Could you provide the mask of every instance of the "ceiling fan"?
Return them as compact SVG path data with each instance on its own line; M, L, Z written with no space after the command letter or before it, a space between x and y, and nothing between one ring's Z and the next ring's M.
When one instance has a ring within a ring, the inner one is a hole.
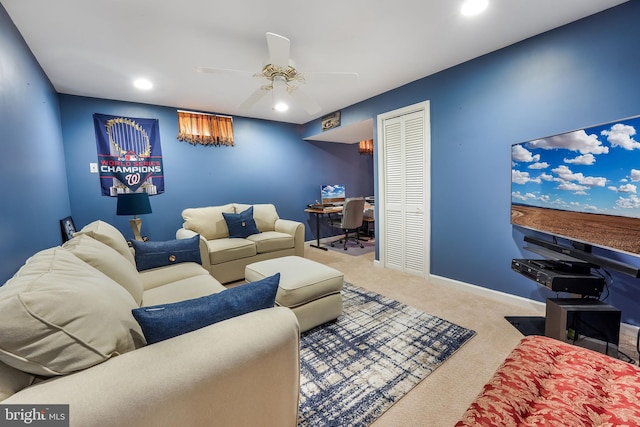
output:
M334 80L358 80L358 73L351 72L307 73L303 74L297 70L295 64L290 58L290 40L283 36L268 31L266 35L269 54L267 63L259 73L252 74L254 77L263 78L269 81L258 88L240 105L240 109L249 109L266 95L272 92L273 100L273 109L284 112L288 107L287 96L291 96L308 114L313 115L321 111L321 107L315 100L304 93L297 84L306 82L305 75L312 75L316 77L328 77ZM244 73L246 72L221 68L201 67L196 67L196 71L207 73Z

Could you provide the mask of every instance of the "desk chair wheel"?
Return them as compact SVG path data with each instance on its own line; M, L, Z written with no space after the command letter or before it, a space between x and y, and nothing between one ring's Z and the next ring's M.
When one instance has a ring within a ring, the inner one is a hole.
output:
M343 248L345 251L349 249L348 248L346 245L347 242L344 241L344 239L342 239L337 242L341 244L344 242L344 248ZM358 242L360 244L360 248L364 248L363 242L362 244L361 241L357 240L357 244ZM331 247L334 247L334 243L337 241L332 241L330 244Z

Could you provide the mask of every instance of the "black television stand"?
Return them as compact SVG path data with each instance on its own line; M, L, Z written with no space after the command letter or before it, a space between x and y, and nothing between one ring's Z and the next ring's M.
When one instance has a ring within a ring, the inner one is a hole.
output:
M516 328L526 335L542 335L618 357L618 350L621 316L620 310L597 299L602 292L607 280L601 275L592 274L592 270L604 267L620 267L617 263L592 255L590 247L574 246L570 249L564 246L538 239L525 236L525 242L536 246L525 246L526 249L546 259L512 259L512 269L522 275L553 291L581 295L583 298L547 298L545 317L504 317ZM627 272L637 277L637 271L625 267Z
M605 280L602 276L591 274L591 265L587 263L534 259L513 259L511 265L513 270L524 276L553 291L558 292L565 292L584 296L599 297L604 288Z

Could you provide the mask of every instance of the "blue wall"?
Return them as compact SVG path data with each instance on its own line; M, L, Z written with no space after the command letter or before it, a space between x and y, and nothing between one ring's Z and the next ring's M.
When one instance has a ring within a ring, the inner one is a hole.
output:
M541 301L554 294L510 270L510 259L532 257L523 248L523 231L510 226L510 144L640 114L640 99L636 94L640 57L636 54L640 33L640 1L630 1L617 7L420 80L342 110L342 125L354 123L400 107L427 100L431 101L432 191L431 269L433 274ZM356 146L303 142L302 137L320 133L320 120L312 122L299 130L298 126L234 117L237 148L194 147L176 140L175 109L61 95L60 108L69 191L67 203L64 174L57 168L64 166L54 95L41 72L4 12L0 11L3 53L0 84L17 88L37 82L39 87L30 98L14 93L9 104L4 93L0 107L2 164L0 176L5 184L18 176L23 185L18 193L3 188L3 200L18 194L19 215L3 211L3 273L16 268L32 249L57 243L57 220L70 210L79 226L99 218L116 224L124 233L130 233L126 219L115 216L115 200L100 196L97 175L90 175L88 163L97 161L91 116L92 112L159 118L166 175L166 193L150 199L155 213L144 216L143 232L155 239L171 238L180 221L181 208L237 201L246 202L274 201L281 216L309 222L301 208L318 197L320 183L344 181L352 195L371 194L371 182L363 183L366 168L372 169L370 156L358 156ZM640 281L615 274L608 302L622 309L624 322L640 325ZM41 126L25 131L33 133L27 142L23 137L27 122L14 115L15 102L22 111L37 112L43 121ZM12 225L26 223L36 230L37 242L24 241L21 230ZM20 63L22 76L6 77L4 62ZM640 261L635 257L605 253L638 265ZM23 159L20 171L8 157L16 154ZM26 147L17 152L12 143L19 135ZM47 160L44 167L33 161L33 156Z
M72 214L78 228L98 218L114 224L128 237L133 237L126 217L116 217L116 198L101 196L98 175L89 173L89 162L97 162L97 155L92 114L99 113L141 118L157 118L159 122L165 180L165 193L151 197L152 214L142 216L143 222L142 234L156 240L174 239L176 230L182 225L181 211L185 208L223 204L231 202L250 203L274 203L280 217L306 222L306 240L315 239L315 219L304 212L305 207L320 197L320 185L327 183L345 183L348 197L373 194L373 156L359 155L357 143L349 145L332 143L302 141L297 125L238 117L234 117L235 147L216 147L190 144L176 140L178 131L176 109L151 105L129 103L66 95L59 95ZM324 226L320 233L325 236L335 232Z
M41 249L59 244L61 240L59 219L69 215L70 211L57 94L2 6L0 4L0 183L0 284L12 275L27 257Z
M431 220L431 270L433 274L541 301L557 295L510 270L511 258L536 258L535 254L523 250L523 231L510 225L510 148L512 144L640 114L640 98L637 91L640 56L637 52L640 35L640 1L631 1L617 7L484 56L404 86L343 110L341 119L346 124L425 100L430 100L431 118L432 179ZM623 310L624 322L640 325L640 280L613 273L614 281L607 302ZM598 253L639 266L639 258L605 251ZM321 123L316 121L307 125L305 134L317 133Z

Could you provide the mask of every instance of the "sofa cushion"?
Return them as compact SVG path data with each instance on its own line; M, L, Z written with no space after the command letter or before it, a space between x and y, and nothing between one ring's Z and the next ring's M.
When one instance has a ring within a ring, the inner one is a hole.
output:
M288 234L274 231L270 231L246 237L248 238L246 239L256 243L256 253L265 253L294 248L295 244L294 237Z
M137 268L139 271L186 262L193 262L201 264L200 249L200 236L196 235L187 239L160 241L149 241L147 242L135 240L131 242L135 252L135 259Z
M149 344L171 338L227 319L258 310L273 307L279 282L279 273L259 281L235 287L216 294L190 300L169 304L144 307L132 310L134 316L140 324Z
M139 306L142 299L143 286L141 277L135 267L130 264L130 262L114 249L86 234L77 234L71 239L64 243L63 247L71 252L83 261L97 269L108 276L127 290L132 296Z
M168 284L154 288L144 292L142 306L148 306L172 303L196 298L209 295L226 290L226 288L218 282L211 276L207 274L206 276L202 275L180 279Z
M253 218L253 207L250 207L239 213L222 213L228 228L230 238L245 238L251 235L260 233Z
M36 377L28 373L16 369L4 363L0 362L0 401L5 399L30 385L35 381Z
M109 246L118 252L134 266L135 266L135 260L127 242L123 235L115 227L108 223L98 220L87 225L74 235L74 237L78 234L85 234Z
M139 273L139 275L142 280L144 291L169 284L185 278L200 276L207 276L213 279L207 270L203 268L200 264L192 263L182 263L169 266L145 270Z
M138 306L131 295L121 286L101 272L90 266L61 246L36 253L21 271L19 276L15 276L0 287L0 361L17 369L38 375L49 376L61 375L84 369L102 362L112 357L132 350L145 343L142 331L130 312Z
M260 232L271 231L275 231L275 223L279 218L275 206L272 204L256 204L252 205L244 204L235 204L236 212L240 212L245 210L249 207L253 206L253 217L257 227Z
M210 240L207 243L209 250L211 264L217 264L233 260L254 256L256 255L256 244L250 240L244 239L236 239L227 238L223 239Z
M182 227L200 234L208 240L209 240L229 237L227 226L222 213L235 213L234 204L226 204L228 205L183 209L182 214L184 222Z

